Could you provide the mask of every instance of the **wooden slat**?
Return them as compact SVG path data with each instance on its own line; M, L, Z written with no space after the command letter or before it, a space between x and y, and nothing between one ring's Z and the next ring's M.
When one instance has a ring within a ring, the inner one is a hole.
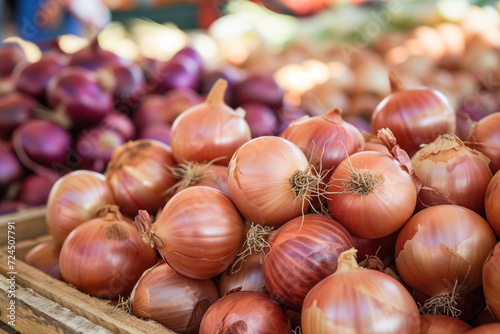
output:
M93 323L103 327L116 334L162 333L169 334L174 334L176 333L153 321L142 320L119 309L110 305L103 301L82 293L65 283L57 280L34 268L19 260L16 263L16 282L19 286L31 289L42 296L56 303L89 320ZM0 274L6 276L9 271L7 264L7 255L0 251Z
M6 245L7 243L8 226L9 222L14 222L15 226L14 233L15 231L16 242L24 240L33 239L48 234L45 222L45 218L46 206L29 208L16 213L0 216L0 247Z

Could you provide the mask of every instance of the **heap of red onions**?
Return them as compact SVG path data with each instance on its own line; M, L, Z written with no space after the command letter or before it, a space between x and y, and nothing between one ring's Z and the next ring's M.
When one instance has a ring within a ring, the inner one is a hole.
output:
M491 180L486 191L485 198L485 206L486 218L497 235L500 239L500 171L497 171L493 178Z
M486 155L490 160L490 169L494 175L500 168L500 112L495 112L483 118L475 124L471 133L467 140L470 146Z
M337 265L339 254L354 247L353 241L348 231L338 222L328 217L316 213L295 218L286 223L270 235L267 241L271 250L265 256L263 266L263 275L267 289L272 297L288 309L300 312L304 299L309 291L324 278L333 273L337 270Z
M16 92L0 97L0 139L8 140L15 129L24 123L34 115L34 111L38 104L34 99L27 95Z
M24 262L34 267L58 280L62 280L59 264L59 257L61 249L61 245L54 241L47 241L39 244L28 251L23 258L23 262Z
M487 304L487 308L496 319L500 321L500 287L498 283L500 280L500 243L497 243L488 256L482 268L482 279L483 289Z
M402 148L411 156L418 150L421 144L430 143L440 135L448 133L455 133L456 119L455 113L444 95L439 91L426 87L405 88L392 71L389 75L391 85L392 93L382 100L374 111L371 118L372 132L374 133L383 128L389 128L394 134Z
M78 290L100 298L112 299L129 294L145 270L153 266L157 262L156 251L145 245L132 225L124 219L116 205L108 205L99 209L96 218L87 221L75 228L68 236L62 246L60 256L60 269L64 281L74 285Z
M356 260L356 250L352 249L339 254L337 271L322 280L312 288L305 298L301 318L302 330L304 334L358 333L362 334L419 333L420 329L420 315L416 304L409 292L402 284L387 274L374 270L359 267Z
M110 189L103 174L92 171L78 170L67 174L58 179L51 190L47 202L46 221L47 229L54 239L61 245L68 234L79 225L88 220L95 218L97 210L104 205L109 204L114 204L114 200Z
M478 288L482 282L482 266L488 255L496 243L496 237L490 226L481 216L467 208L455 205L438 205L423 210L415 214L404 226L399 233L396 245L395 259L398 272L406 283L412 288L424 294L429 298L422 307L422 313L433 313L437 311L443 314L458 317L461 312L456 306L458 296L466 294Z
M164 205L167 199L166 191L177 181L168 169L175 165L169 146L158 141L150 139L139 139L141 140L130 141L118 147L114 150L106 170L105 175L110 186L117 205L119 205L121 212L128 216L133 217L137 214L138 210L146 210L153 214Z
M428 207L443 204L452 204L464 206L480 214L484 213L484 201L486 189L492 177L491 172L488 166L489 159L481 153L468 147L454 134L444 134L415 153L411 160L412 167L424 186L418 194L418 207Z
M166 262L162 262L145 271L135 286L131 294L129 302L131 305L131 312L138 317L146 319L151 319L178 333L189 333L198 332L202 318L206 311L218 298L218 292L215 283L210 279L197 280L185 277L173 270Z
M229 198L220 191L210 187L196 186L184 190L173 196L167 203L154 223L151 223L150 218L146 211L140 210L138 215L135 219L134 224L145 243L157 249L165 261L176 271L182 275L195 279L205 279L213 277L221 273L229 267L238 254L243 244L247 228L241 216Z
M206 162L216 159L215 164L227 165L235 151L243 144L251 139L251 133L247 123L244 118L245 114L243 109L234 110L224 103L224 94L227 87L227 82L221 78L215 84L207 96L206 101L187 110L177 117L172 126L170 137L170 143L175 160L180 163L189 161Z
M201 334L224 333L248 333L271 334L289 334L291 330L290 322L283 308L276 303L270 296L262 293L250 291L240 291L228 295L218 300L208 308L202 320L199 333Z

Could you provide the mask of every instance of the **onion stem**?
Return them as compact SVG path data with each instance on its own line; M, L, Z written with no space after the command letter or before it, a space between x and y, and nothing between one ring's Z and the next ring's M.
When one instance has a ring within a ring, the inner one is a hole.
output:
M356 258L357 251L354 247L341 253L338 258L338 265L337 269L335 273L345 272L347 271L359 269L363 269L363 268L359 266L357 261Z
M135 218L133 225L137 230L143 242L150 246L152 248L164 248L163 241L154 234L154 231L152 231L152 225L150 221L150 216L146 210L139 210L138 214Z
M268 236L272 232L273 228L268 226L263 226L259 224L255 224L251 223L251 226L249 230L246 235L246 239L242 247L243 251L238 254L236 259L231 266L231 274L234 274L241 270L243 261L246 261L246 257L254 254L261 253L261 263L262 261L262 254L268 255L271 251L271 247L267 240ZM267 247L268 251L266 253L265 251ZM234 268L239 265L237 269Z
M205 103L206 103L210 105L214 105L225 104L224 99L225 93L227 89L228 85L226 80L219 78L215 83L209 92L206 99Z
M393 71L390 71L389 74L389 78L391 90L392 94L393 93L405 90L405 88L402 82L401 81Z

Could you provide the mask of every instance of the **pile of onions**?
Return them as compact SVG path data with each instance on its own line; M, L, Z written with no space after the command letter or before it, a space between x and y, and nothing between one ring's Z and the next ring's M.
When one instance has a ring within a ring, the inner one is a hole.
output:
M455 205L438 205L423 210L415 214L404 226L399 233L396 245L395 261L398 272L406 283L412 288L426 295L428 299L422 307L422 313L432 313L436 310L443 314L458 317L461 312L456 306L458 297L466 294L480 287L482 280L482 266L488 255L496 243L496 237L490 226L481 216L467 208Z
M486 191L485 198L485 206L486 218L497 235L500 239L500 171L497 171L493 178L491 180Z
M270 251L265 257L263 265L263 276L270 295L287 308L296 311L300 311L307 293L320 281L337 270L338 255L343 252L350 249L354 246L352 238L346 229L338 222L328 217L316 213L295 218L286 223L270 235L267 241L269 245Z
M490 159L490 163L489 167L494 175L500 168L500 112L495 112L483 118L475 124L471 133L467 140L469 141L470 146L486 155Z
M219 297L223 297L228 294L239 291L251 291L264 293L268 293L262 273L262 253L255 253L245 257L244 261L238 262L241 264L236 271L232 266L220 275L218 285Z
M228 295L218 300L208 308L202 320L199 333L201 334L224 333L248 333L271 334L289 334L291 330L290 322L283 308L276 303L270 296L262 293L250 291L240 291Z
M466 332L473 327L463 321L452 317L438 314L426 314L421 316L421 325L420 334L462 334Z
M170 138L170 143L175 160L180 163L189 161L206 162L217 159L216 164L224 165L228 164L234 152L243 144L251 139L251 133L247 123L244 118L245 114L243 109L234 110L224 103L224 94L227 87L227 82L221 78L214 85L207 97L205 102L192 107L181 114L175 121L172 126Z
M255 138L244 144L236 151L228 166L228 185L232 200L240 212L248 221L265 226L279 226L292 219L306 212L309 206L311 192L318 188L322 179L313 172L304 153L293 143L280 137L265 136Z
M344 225L353 236L364 238L380 238L393 233L400 229L412 215L416 206L418 189L406 163L410 160L407 156L394 156L384 153L373 151L362 151L354 154L344 160L334 171L329 182L326 196L329 212L332 217ZM391 141L395 141L390 131L382 131L379 135L387 135ZM404 155L404 151L397 151Z
M415 172L424 186L418 194L418 207L428 207L443 204L453 204L466 207L480 214L484 213L484 203L485 193L492 176L488 165L489 159L481 153L468 147L454 134L445 134L440 136L432 142L419 150L412 157L411 162Z
M100 298L112 299L129 294L145 270L153 266L157 262L156 251L145 245L130 222L125 221L116 205L107 205L99 209L96 218L87 221L75 228L68 236L62 245L59 264L62 276L65 282L72 284L81 291Z
M351 333L389 334L394 333L419 333L420 327L420 317L417 305L408 291L402 284L387 274L374 270L359 267L356 260L356 249L351 249L340 254L338 261L338 267L335 273L323 279L310 290L305 299L301 317L302 330L304 334Z
M456 119L455 113L444 95L439 91L426 87L404 88L398 78L391 72L389 76L391 84L392 93L382 100L374 111L371 118L372 132L374 133L383 128L389 128L394 134L402 148L411 156L418 150L421 144L430 143L440 135L448 133L455 133Z
M175 184L176 180L168 169L175 165L169 146L158 141L150 139L142 139L140 140L130 141L115 149L106 170L105 175L109 183L116 202L119 206L122 213L133 218L139 210L148 210L151 214L155 212L163 206L167 200L166 190Z
M79 225L88 220L95 218L97 210L104 205L109 204L114 204L114 200L111 191L105 179L104 175L93 171L79 170L67 174L58 179L52 188L47 202L46 221L48 231L59 244L62 244L65 239L70 232Z
M361 133L357 128L343 120L341 116L342 110L334 108L322 115L313 117L305 116L291 123L280 136L297 145L304 153L310 162L315 168L318 173L323 174L327 183L332 173L333 169L337 167L345 158L354 153L365 149L364 139Z
M204 279L213 277L221 273L229 267L238 254L243 244L248 229L239 213L229 198L214 188L202 186L195 186L184 190L173 196L167 203L154 223L150 223L150 218L146 211L141 210L133 223L145 243L157 249L164 260L175 270L182 275L195 279Z
M182 276L174 270L165 262L161 262L155 266L145 271L135 286L130 297L131 311L135 316L146 319L151 319L165 326L176 333L191 333L198 332L202 318L208 308L219 298L217 288L212 279L196 280Z
M15 129L24 123L33 116L34 110L38 104L34 99L27 95L18 92L14 92L0 98L0 139L8 140Z
M28 251L23 258L23 262L24 262L34 267L58 280L62 280L59 264L59 257L61 249L61 245L54 241L47 241L39 244Z
M482 271L482 281L484 293L486 300L488 309L494 317L498 320L500 320L500 287L498 283L500 280L500 243L497 243L488 256L483 266Z

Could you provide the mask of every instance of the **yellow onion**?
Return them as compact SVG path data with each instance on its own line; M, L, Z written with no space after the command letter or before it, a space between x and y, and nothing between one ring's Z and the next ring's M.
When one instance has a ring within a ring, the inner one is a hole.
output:
M491 180L486 191L485 198L485 206L486 218L497 235L500 239L500 171L497 171L493 178Z
M338 261L338 267L335 273L325 278L312 288L305 298L301 318L302 330L304 334L340 334L351 333L364 334L419 333L420 327L420 315L416 304L409 292L402 284L387 274L374 270L359 267L356 260L356 249L351 249L340 254Z
M489 159L481 153L468 147L454 134L444 134L415 153L411 160L412 165L423 186L418 196L418 206L427 207L443 204L453 204L466 207L479 214L484 213L484 203L485 193L492 176L488 165Z
M421 316L421 327L420 334L463 334L473 327L461 320L448 316L437 314L426 314Z
M485 297L486 297L487 307L494 317L498 320L500 320L500 284L499 286L500 278L500 243L497 243L490 253L483 266L482 272L483 276L482 281L484 293Z

